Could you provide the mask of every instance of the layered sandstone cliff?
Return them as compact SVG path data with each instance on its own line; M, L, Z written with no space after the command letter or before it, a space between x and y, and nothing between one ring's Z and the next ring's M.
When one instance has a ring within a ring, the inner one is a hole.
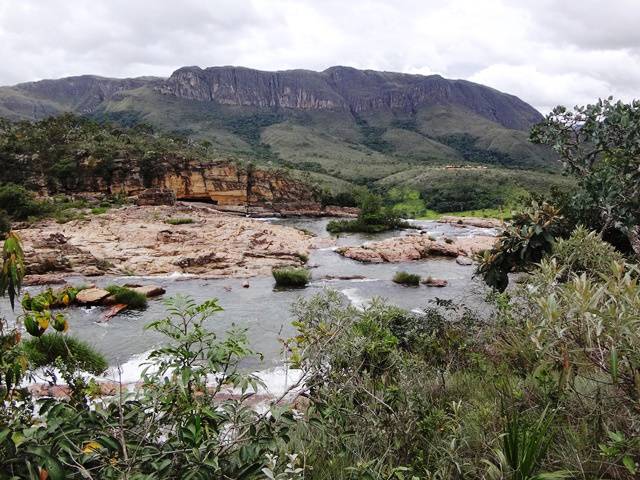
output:
M110 176L96 175L96 160L89 156L78 160L74 178L63 183L56 183L45 175L32 179L31 183L36 184L43 195L55 193L110 194L121 194L127 196L135 196L150 188L168 189L173 191L177 200L198 201L215 204L224 207L252 207L275 211L286 210L319 210L320 206L316 199L317 195L313 187L292 177L285 170L257 168L251 165L245 165L225 160L207 162L171 157L154 159L153 163L146 167L140 161L131 159L116 159L113 163L113 169Z

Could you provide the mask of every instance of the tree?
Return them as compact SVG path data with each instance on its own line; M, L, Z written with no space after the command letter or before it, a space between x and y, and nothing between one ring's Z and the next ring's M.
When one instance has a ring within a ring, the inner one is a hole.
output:
M560 155L566 171L578 177L580 186L572 196L572 203L581 213L582 221L606 235L618 231L625 235L635 253L640 255L640 101L636 100L628 104L613 101L611 97L591 105L576 107L572 112L561 106L555 108L541 123L533 128L530 139L535 143L550 145Z

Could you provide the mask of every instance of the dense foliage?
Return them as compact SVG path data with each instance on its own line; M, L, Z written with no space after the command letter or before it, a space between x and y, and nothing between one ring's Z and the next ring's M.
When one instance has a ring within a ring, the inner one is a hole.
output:
M602 232L605 237L616 237L618 233L626 236L630 246L637 255L640 251L640 101L634 101L628 104L615 102L611 98L570 111L563 107L557 107L546 118L544 122L534 128L531 136L533 141L550 145L559 153L567 171L579 179L579 186L564 202L569 218L594 230Z
M105 123L98 123L86 118L67 114L34 122L10 123L0 119L0 182L21 185L29 189L37 189L40 181L44 181L49 191L53 193L60 191L91 191L98 181L110 186L119 178L128 174L135 165L138 169L149 184L155 176L162 173L162 159L169 157L184 158L205 158L206 150L201 146L173 136L157 134L144 123L130 129Z
M558 210L554 207L546 203L538 204L534 202L530 208L516 214L500 235L497 243L492 249L482 252L477 272L488 285L500 291L504 291L508 284L508 274L516 271L525 269L540 261L544 255L550 252L556 239L564 231L563 219Z
M332 233L349 232L380 233L379 232L409 227L409 224L405 221L390 207L384 206L382 197L367 190L359 190L357 193L359 211L358 218L354 220L333 220L328 223L327 230Z
M33 338L21 341L16 329L2 334L2 385L7 394L0 413L0 478L119 478L350 479L424 479L475 478L525 480L549 478L635 479L640 458L639 369L640 271L613 254L607 266L602 257L612 248L597 236L579 228L569 240L558 242L524 282L507 294L494 295L491 312L479 313L451 301L437 300L412 313L376 300L361 310L347 305L340 294L330 291L296 303L293 312L298 335L284 342L290 367L299 368L300 378L265 408L257 409L249 402L261 381L241 369L242 360L251 354L244 332L236 330L221 339L205 327L220 308L215 300L199 304L182 297L168 302L169 316L146 327L166 335L167 344L151 353L141 384L131 393L117 389L114 398L94 397L99 389L78 371L100 372L106 365L95 353L65 333L69 325L47 309L75 292L30 297L24 302L33 321L22 320ZM18 387L20 378L41 367L55 384L59 374L68 386L68 399L35 399ZM286 394L306 397L306 402L293 401ZM45 333L50 324L59 333Z

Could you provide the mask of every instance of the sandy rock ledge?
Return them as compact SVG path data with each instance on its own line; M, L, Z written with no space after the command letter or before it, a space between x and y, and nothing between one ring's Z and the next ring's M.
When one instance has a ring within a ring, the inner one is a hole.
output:
M311 236L290 227L269 224L262 221L225 214L205 206L177 202L175 206L129 206L112 210L105 214L61 224L49 220L17 232L23 240L27 262L27 278L34 276L34 283L46 283L47 277L55 279L62 274L96 275L111 274L159 275L177 272L206 276L212 278L268 275L273 266L302 264L312 243ZM191 223L170 225L168 219L189 219Z

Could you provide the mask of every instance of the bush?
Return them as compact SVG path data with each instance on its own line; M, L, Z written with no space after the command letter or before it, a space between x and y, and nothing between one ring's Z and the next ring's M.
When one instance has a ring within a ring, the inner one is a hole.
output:
M394 274L393 282L404 285L411 286L418 286L421 279L420 275L414 274L409 273L405 271L401 271Z
M276 268L272 270L272 274L276 282L276 287L286 287L301 288L306 286L309 282L311 278L310 272L306 268L290 267L284 267L280 268Z
M586 274L595 277L611 275L611 262L623 263L624 259L621 253L616 250L612 245L602 240L602 236L581 226L576 228L568 239L560 239L553 245L552 256L560 267L565 268L565 276Z
M489 286L499 291L504 291L508 285L508 274L515 271L529 269L551 251L554 243L565 232L564 219L556 208L546 203L539 204L534 202L531 207L515 215L512 222L501 234L498 238L498 243L492 249L484 251L479 257L479 264L476 271Z
M190 218L171 218L166 220L166 223L172 225L179 225L190 224L194 223L194 220Z
M128 288L115 285L110 285L106 289L109 293L114 296L116 303L121 304L125 304L128 308L136 310L143 310L147 308L148 304L147 297L143 294Z
M0 186L0 208L13 218L17 220L25 220L29 217L43 214L49 211L47 203L37 201L34 197L33 193L21 186L10 183Z

